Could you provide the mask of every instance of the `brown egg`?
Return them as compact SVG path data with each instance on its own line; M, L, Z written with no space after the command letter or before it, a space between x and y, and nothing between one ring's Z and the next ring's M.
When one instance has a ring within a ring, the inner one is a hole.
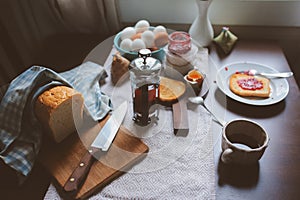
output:
M158 32L157 34L156 32L154 43L156 47L160 48L164 46L168 43L168 33L166 32Z
M160 49L156 47L152 47L148 49L152 50L150 51L155 51Z
M140 32L141 33L137 33L130 37L132 38L130 38L132 41L136 39L141 39L141 37L142 33Z

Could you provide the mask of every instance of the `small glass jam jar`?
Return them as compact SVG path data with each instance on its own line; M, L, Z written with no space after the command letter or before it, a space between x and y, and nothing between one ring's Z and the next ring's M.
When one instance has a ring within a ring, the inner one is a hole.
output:
M185 32L181 31L177 31L172 33L169 35L169 41L168 50L173 53L176 54L184 54L191 50L191 38L189 34Z
M157 110L159 94L160 75L161 69L161 62L157 59L151 57L151 51L148 49L141 49L138 53L140 57L133 60L130 65L130 77L132 93L133 103L133 109L134 113L133 115L133 119L135 123L141 126L145 126L149 124L153 118L158 120L158 112Z

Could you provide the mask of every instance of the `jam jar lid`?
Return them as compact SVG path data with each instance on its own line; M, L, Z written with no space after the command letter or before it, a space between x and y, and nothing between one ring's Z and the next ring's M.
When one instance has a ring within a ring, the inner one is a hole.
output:
M137 71L152 72L159 71L161 68L161 63L159 60L152 57L151 56L151 50L147 49L141 49L138 53L139 57L133 60L130 65L132 67L130 68Z

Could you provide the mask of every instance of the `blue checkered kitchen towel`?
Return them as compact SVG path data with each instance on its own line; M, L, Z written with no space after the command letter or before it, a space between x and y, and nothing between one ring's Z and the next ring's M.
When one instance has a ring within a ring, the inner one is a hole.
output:
M85 102L85 106L94 120L101 120L111 109L111 105L109 97L102 93L100 89L99 82L100 78L106 75L104 68L92 62L87 62L71 70L59 74L48 68L38 66L34 66L25 71L12 81L2 99L0 106L0 158L9 166L15 170L20 178L21 183L30 172L41 147L42 132L32 109L32 100L38 90L42 87L55 81L72 87L78 91L84 96Z

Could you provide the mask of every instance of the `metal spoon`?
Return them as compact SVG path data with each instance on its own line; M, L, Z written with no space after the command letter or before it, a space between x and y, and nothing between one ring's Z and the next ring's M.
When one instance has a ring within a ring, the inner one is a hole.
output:
M275 78L287 78L293 76L293 72L288 72L274 73L270 73L258 72L258 71L254 69L250 69L248 73L250 74L248 75L259 75Z
M221 125L223 127L225 124L225 122L219 119L208 109L204 103L204 99L200 96L196 96L198 97L189 97L188 100L192 103L196 104L201 105L214 117L215 121Z

